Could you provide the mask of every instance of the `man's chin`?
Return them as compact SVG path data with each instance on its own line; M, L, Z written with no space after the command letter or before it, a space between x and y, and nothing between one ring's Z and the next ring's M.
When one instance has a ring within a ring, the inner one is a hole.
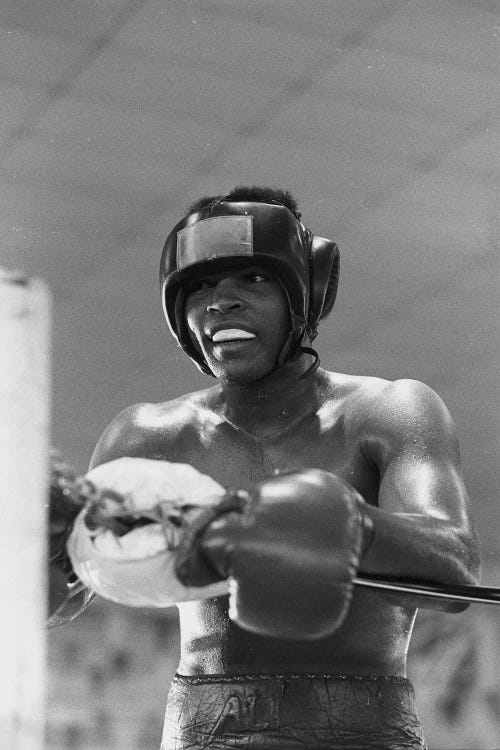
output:
M243 385L252 383L260 380L270 373L273 368L264 368L250 367L242 365L239 367L237 363L225 364L218 362L209 362L209 366L214 376L223 383L238 385Z

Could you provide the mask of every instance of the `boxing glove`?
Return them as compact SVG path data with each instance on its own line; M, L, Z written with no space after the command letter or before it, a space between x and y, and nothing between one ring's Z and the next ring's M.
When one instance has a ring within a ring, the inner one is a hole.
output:
M295 473L280 474L254 485L249 491L228 493L220 505L217 514L203 526L192 527L185 536L178 552L175 572L184 585L195 586L200 579L207 580L207 568L211 568L214 578L229 579L229 617L243 628L256 633L288 639L314 640L333 633L342 623L348 611L352 596L354 579L369 526L363 514L364 501L354 488L335 475L321 470L311 469Z
M118 603L140 607L170 607L179 602L227 594L228 583L208 570L205 577L199 575L196 586L184 586L174 574L176 551L182 537L192 522L213 517L213 511L226 492L222 486L190 465L142 458L124 457L103 464L89 471L85 477L90 499L77 517L67 544L68 553L75 571L81 581L98 595Z

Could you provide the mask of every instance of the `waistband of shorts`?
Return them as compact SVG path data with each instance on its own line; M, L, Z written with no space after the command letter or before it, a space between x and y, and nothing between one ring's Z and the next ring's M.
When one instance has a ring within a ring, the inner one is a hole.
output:
M238 674L234 675L222 674L184 675L176 673L173 678L173 682L189 685L208 684L228 684L270 681L283 682L295 680L316 680L336 682L398 684L411 687L412 685L408 678L396 675L368 675L325 673L304 673Z

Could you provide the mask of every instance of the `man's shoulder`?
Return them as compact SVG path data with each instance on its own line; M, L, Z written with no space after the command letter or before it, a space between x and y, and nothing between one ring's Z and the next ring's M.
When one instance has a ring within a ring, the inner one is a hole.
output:
M354 396L359 397L363 397L380 392L381 389L391 382L387 380L377 377L329 371L322 371L327 379L330 386L338 396L343 397Z
M409 423L413 425L417 416L420 423L424 423L447 420L449 415L443 402L433 389L419 380L407 378L392 380L371 376L363 376L328 372L326 374L331 384L332 390L344 403L347 410L360 420L385 426L391 425L407 427Z
M391 380L380 377L367 375L357 375L328 371L324 370L324 374L332 387L339 396L351 396L369 401L373 400L378 403L381 397L389 399L400 398L406 401L411 401L424 399L436 394L431 388L422 382L415 379L403 378Z
M419 380L404 378L391 381L380 378L362 377L352 378L348 376L345 382L352 396L349 414L352 431L360 441L367 455L379 455L381 448L384 455L403 454L407 452L414 454L419 451L423 454L439 453L457 457L459 450L456 429L451 416L445 404L432 388Z
M189 424L198 419L200 411L207 400L206 391L188 393L167 401L137 403L127 407L114 418L113 422L124 428L129 428L147 431L165 428L169 430Z
M130 405L117 414L106 427L97 444L91 460L91 466L123 456L139 456L152 458L163 456L169 445L174 443L185 430L198 427L206 417L206 404L208 400L208 391L196 391L164 402L143 402Z
M407 378L403 378L390 381L377 378L370 378L362 390L366 403L369 407L369 412L379 417L389 419L396 422L419 419L423 423L443 418L448 413L442 400L432 388L419 380Z
M333 397L335 401L339 401L349 409L359 409L371 403L377 403L384 394L389 391L395 382L374 376L356 375L344 373L325 371L325 375L329 384L329 392Z

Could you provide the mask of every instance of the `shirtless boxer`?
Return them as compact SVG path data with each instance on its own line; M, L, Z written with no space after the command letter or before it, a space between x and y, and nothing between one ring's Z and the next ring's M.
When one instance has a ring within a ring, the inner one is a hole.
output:
M101 436L91 460L92 467L126 456L188 463L226 487L283 500L283 542L279 518L256 517L242 526L234 512L223 514L199 531L200 558L215 577L233 574L233 599L247 597L239 614L229 617L227 596L180 604L181 659L169 693L162 750L194 748L287 748L425 748L411 685L406 678L406 658L417 606L441 606L406 596L356 589L340 626L328 627L329 610L320 608L313 578L305 587L301 576L324 529L308 529L307 505L327 499L342 513L359 513L361 534L355 553L359 572L447 583L477 583L479 563L453 423L443 403L430 388L414 380L391 381L324 371L311 345L319 321L328 315L336 298L339 253L334 243L314 236L302 225L293 197L282 191L263 188L236 188L229 196L200 199L167 238L161 265L163 305L172 333L198 367L218 380L205 389L162 404L136 404L119 414ZM291 572L283 587L269 594L272 574L289 562ZM330 550L318 557L318 582L326 564L336 565L334 533ZM203 571L187 573L188 584L203 581ZM441 608L456 612L459 606L442 603ZM239 560L240 545L249 555Z

